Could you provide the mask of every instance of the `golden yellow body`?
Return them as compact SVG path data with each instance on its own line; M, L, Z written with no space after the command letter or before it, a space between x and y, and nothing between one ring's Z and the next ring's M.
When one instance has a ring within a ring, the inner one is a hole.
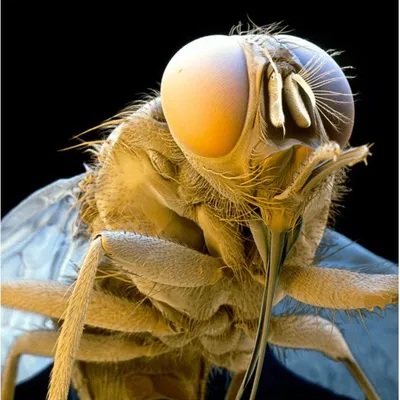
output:
M241 384L250 363L256 369L255 344L260 353L266 343L256 339L258 328L270 344L284 347L314 349L345 363L369 399L378 398L376 393L352 355L338 328L321 317L316 330L316 315L298 315L271 317L269 310L286 296L313 306L349 310L381 308L397 303L397 276L349 272L337 269L326 270L315 265L314 257L327 224L333 201L339 198L344 179L343 168L366 159L369 147L351 148L347 143L351 132L354 114L351 92L343 73L332 59L315 46L286 35L273 35L267 31L256 30L245 35L212 37L196 47L197 57L193 63L190 47L171 61L164 75L160 96L156 95L135 108L126 110L109 123L113 130L102 144L94 146L94 160L81 183L80 214L92 241L72 292L67 285L35 282L3 284L2 305L41 313L62 321L61 332L31 332L17 340L3 374L3 399L11 399L17 356L35 346L35 353L52 356L57 342L55 363L49 396L51 400L65 400L70 377L81 399L204 399L207 377L212 365L224 367L236 374L226 399L233 399L242 392ZM337 96L345 96L346 102L339 101ZM323 103L328 95L333 101ZM300 46L305 52L295 53Z

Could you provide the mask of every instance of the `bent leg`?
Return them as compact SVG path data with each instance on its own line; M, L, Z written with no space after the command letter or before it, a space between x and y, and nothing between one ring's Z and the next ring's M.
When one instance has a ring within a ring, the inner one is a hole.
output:
M157 342L144 346L132 340L128 340L117 336L107 336L92 334L83 334L76 357L76 361L101 362L118 362L130 360L144 356L149 357L161 354L168 351L168 347L161 343ZM24 334L17 338L9 354L3 371L2 388L2 399L8 400L13 398L15 381L19 359L21 355L28 354L46 357L53 357L55 353L56 344L60 334L55 331L32 331Z
M269 339L269 343L282 347L286 347L296 349L315 350L322 353L333 360L343 362L349 370L369 400L379 398L372 385L357 362L354 358L344 338L339 329L331 322L323 318L309 315L294 315L285 317L275 317L271 319L271 325Z

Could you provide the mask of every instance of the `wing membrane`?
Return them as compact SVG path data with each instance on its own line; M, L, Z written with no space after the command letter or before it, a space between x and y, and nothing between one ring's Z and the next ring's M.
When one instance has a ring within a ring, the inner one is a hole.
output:
M2 237L1 270L1 277L3 281L12 281L28 279L52 281L69 281L76 276L76 268L87 247L87 237L81 228L78 209L75 205L79 191L78 184L84 174L69 179L59 180L32 194L3 218L1 230ZM1 322L2 326L2 367L12 344L16 337L25 331L53 327L51 320L39 315L8 309L2 308ZM25 355L20 360L17 384L28 379L48 366L53 360Z

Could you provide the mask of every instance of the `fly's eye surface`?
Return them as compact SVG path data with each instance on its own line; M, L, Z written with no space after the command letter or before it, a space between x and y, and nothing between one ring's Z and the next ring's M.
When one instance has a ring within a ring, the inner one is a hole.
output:
M198 39L188 44L175 54L167 66L163 75L161 85L161 99L164 113L170 129L177 143L187 151L200 156L209 157L220 157L229 153L234 147L239 139L246 117L249 94L249 86L245 55L240 45L234 37L219 35L214 35Z
M303 39L289 35L278 35L274 37L281 43L285 44L289 51L299 59L305 73L305 78L314 94L317 108L322 116L325 129L330 139L335 141L342 147L347 143L352 133L354 122L354 102L351 89L347 79L342 70L333 58L323 50L317 46Z

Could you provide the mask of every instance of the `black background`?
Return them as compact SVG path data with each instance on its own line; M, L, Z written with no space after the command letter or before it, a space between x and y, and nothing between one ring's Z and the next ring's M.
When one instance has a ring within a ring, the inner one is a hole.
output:
M373 251L393 261L398 260L398 34L397 7L396 2L330 2L253 2L251 6L217 3L187 2L180 6L170 2L159 8L155 2L95 3L32 2L2 1L2 211L3 215L33 191L57 179L72 176L83 171L82 164L88 157L78 150L63 152L57 151L76 143L69 141L71 137L103 121L152 88L158 89L163 70L174 53L191 40L210 34L227 34L234 24L247 21L247 15L259 26L282 20L295 31L290 33L305 38L326 49L335 48L347 51L338 60L341 65L354 65L357 78L351 81L353 91L360 93L356 107L356 120L351 145L374 143L368 167L356 164L350 175L351 193L346 196L342 213L337 220L336 229ZM95 135L88 134L87 139L95 139Z

